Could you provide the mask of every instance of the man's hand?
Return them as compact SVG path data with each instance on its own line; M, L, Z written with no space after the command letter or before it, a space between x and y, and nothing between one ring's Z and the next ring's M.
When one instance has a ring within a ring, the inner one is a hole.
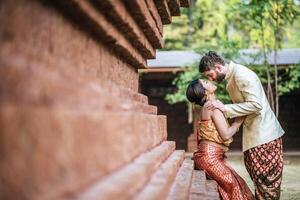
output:
M218 109L223 112L224 112L226 111L225 106L221 101L217 100L210 100L212 101L208 101L206 104L207 109L212 110Z

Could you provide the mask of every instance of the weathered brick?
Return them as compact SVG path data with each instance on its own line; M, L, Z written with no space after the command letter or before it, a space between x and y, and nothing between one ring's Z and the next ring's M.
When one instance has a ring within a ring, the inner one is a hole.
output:
M135 191L139 190L150 177L152 173L174 149L174 142L169 143L169 147L157 152L152 157L145 153L167 139L166 116L157 116L157 108L148 104L148 98L138 93L138 77L137 68L146 67L146 58L155 56L155 48L162 47L162 23L157 9L151 0L143 1L125 1L136 6L125 8L121 0L106 0L97 2L89 0L40 0L5 0L1 1L0 16L0 143L1 156L0 165L0 199L65 199L79 197L78 193L102 181L104 177L118 173L127 176L126 180L120 182L119 198L127 190L131 196L135 196ZM164 198L183 159L183 152L176 152L170 157L153 176L152 182L163 181L156 186L150 185L145 188L144 192L154 191L151 197ZM138 156L143 161L122 174L122 167L134 165ZM109 5L115 13L114 17L108 12L102 12ZM108 190L103 191L109 196L114 194Z
M150 12L145 1L135 0L124 0L128 9L144 32L147 37L151 42L154 48L162 48L163 44L163 42L162 37L156 24L153 17L152 17Z
M194 170L193 172L191 188L190 189L190 195L191 199L198 199L199 196L202 196L207 195L206 180L205 172L200 170Z
M167 0L155 0L155 3L159 13L162 20L163 24L170 24L172 22L172 18L170 10L168 4Z
M138 91L138 74L135 66L130 65L110 47L97 40L86 32L89 29L83 30L74 25L57 10L50 6L46 6L35 0L20 0L12 1L6 0L1 2L0 17L1 28L0 31L0 52L6 56L12 56L19 55L27 57L31 62L38 61L47 64L53 68L59 73L63 73L69 71L79 76L84 76L90 80L98 80L99 84L106 85L112 83L127 88L136 92Z
M133 65L140 68L146 68L147 64L145 58L142 57L137 49L132 46L124 36L124 35L119 32L117 28L113 26L110 22L106 20L102 13L97 11L93 5L87 1L75 0L69 0L71 9L72 8L76 15L80 15L86 18L88 18L89 22L84 22L89 24L88 26L93 29L91 31L103 38L103 42L107 43L121 55L122 55L124 59L128 61Z
M211 200L209 199L214 200L218 200L222 199L220 197L220 195L218 191L218 185L216 181L214 180L207 180L206 183L207 190L207 194L206 199Z
M186 7L187 9L190 5L190 0L180 0L180 6L182 7Z
M0 107L1 141L1 153L2 157L0 165L1 187L0 199L19 199L24 196L27 199L45 199L58 196L62 194L69 194L79 190L92 182L97 180L127 163L131 162L135 157L159 144L163 139L159 131L159 127L158 117L154 115L131 113L109 112L99 112L57 109L40 106L35 106L11 105L7 104Z
M100 200L123 199L131 199L146 183L150 178L154 172L168 157L175 149L175 142L164 142L147 153L142 154L131 163L112 173L104 178L100 180L88 187L82 192L80 194L76 195L76 199L83 200L87 199L91 200L95 199Z
M162 138L167 139L167 116L163 115L158 115L159 123L160 132L159 130L160 134L161 133Z
M161 35L162 37L163 35L163 26L160 15L159 14L156 6L154 2L154 0L146 0L146 3L149 10L151 14L151 15L154 19L157 27Z
M177 150L168 158L152 176L148 184L133 198L138 200L140 199L149 200L166 199L166 198L171 187L172 183L176 176L176 174L182 163L184 159L184 151L181 151Z
M3 56L0 55L0 63L2 67L0 69L0 84L0 103L4 103L8 102L17 104L36 105L41 105L73 109L78 109L88 111L97 111L107 110L114 111L139 112L151 114L157 114L157 107L146 104L143 96L122 88L115 85L113 90L106 88L94 81L89 81L82 77L76 77L76 74L69 73L61 74L52 68L47 67L41 63L37 62L29 62L21 57Z
M194 168L194 161L189 158L186 158L182 164L177 174L169 194L168 195L167 200L189 200L191 181L192 183L192 176Z
M169 0L168 3L169 8L172 16L180 16L180 0Z
M152 46L146 37L144 33L139 27L138 25L130 14L126 9L125 6L121 0L96 0L98 1L94 1L94 3L99 10L101 12L105 14L111 22L115 24L115 25L127 38L134 46L134 47L138 49L144 57L148 59L153 58L155 58L155 55L156 51Z

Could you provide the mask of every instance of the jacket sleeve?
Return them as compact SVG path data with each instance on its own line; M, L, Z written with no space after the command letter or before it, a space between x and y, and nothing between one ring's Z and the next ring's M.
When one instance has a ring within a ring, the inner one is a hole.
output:
M234 118L236 117L249 115L258 112L262 109L261 96L264 93L261 83L259 79L256 75L249 75L251 76L239 75L235 78L235 81L239 91L243 94L244 102L240 103L229 104L225 105L225 109L226 109L225 113L224 113L227 118Z

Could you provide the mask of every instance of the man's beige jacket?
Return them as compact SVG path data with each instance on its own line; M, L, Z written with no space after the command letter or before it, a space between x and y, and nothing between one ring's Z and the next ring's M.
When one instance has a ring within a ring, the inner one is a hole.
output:
M243 152L253 147L269 142L282 136L284 132L276 117L269 104L262 85L257 75L247 67L231 62L225 67L229 68L225 78L227 80L227 84L226 88L233 103L225 105L225 117L232 118L242 116L246 116L243 127Z

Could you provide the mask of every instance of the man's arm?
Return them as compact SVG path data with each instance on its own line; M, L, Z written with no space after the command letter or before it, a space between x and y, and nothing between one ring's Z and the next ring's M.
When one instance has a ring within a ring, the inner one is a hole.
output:
M224 113L226 117L231 118L249 115L258 112L262 109L261 96L261 85L260 80L256 77L251 77L240 76L236 77L236 84L239 90L242 94L244 98L244 102L240 103L230 104L225 105L225 111Z

